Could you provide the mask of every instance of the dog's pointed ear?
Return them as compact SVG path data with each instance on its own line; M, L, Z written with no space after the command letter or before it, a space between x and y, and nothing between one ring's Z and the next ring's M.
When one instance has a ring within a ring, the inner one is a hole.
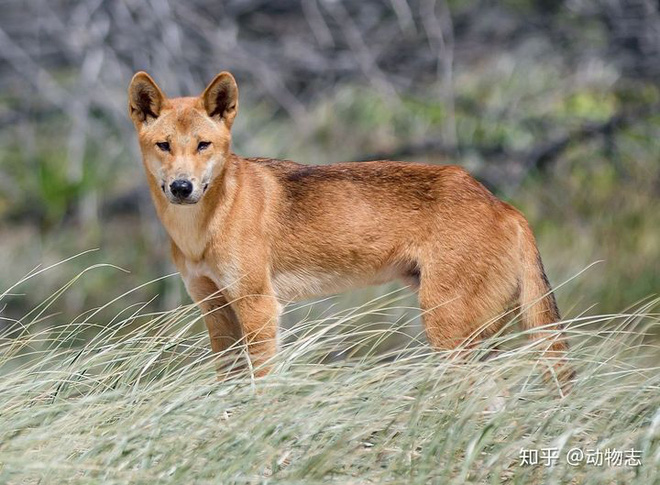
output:
M224 121L228 128L231 128L233 122L238 110L238 91L237 84L233 76L228 72L221 72L211 82L204 91L201 96L205 110L210 117L220 121Z
M165 97L163 93L150 76L145 72L142 71L135 74L131 81L129 88L129 114L135 123L144 123L151 118L155 119L159 116Z

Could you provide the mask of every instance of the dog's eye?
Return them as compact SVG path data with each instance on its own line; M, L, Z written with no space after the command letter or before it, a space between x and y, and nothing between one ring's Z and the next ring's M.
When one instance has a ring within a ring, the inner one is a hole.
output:
M200 141L197 148L197 151L202 151L209 147L211 143L212 142L204 141Z
M168 152L170 151L170 144L167 142L157 142L156 144L159 149L163 151Z

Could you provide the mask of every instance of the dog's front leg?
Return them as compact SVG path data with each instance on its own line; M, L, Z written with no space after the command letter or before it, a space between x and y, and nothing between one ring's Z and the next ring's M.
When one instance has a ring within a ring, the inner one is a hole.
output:
M224 295L219 291L217 286L208 278L204 277L185 278L186 287L191 297L201 310L206 325L208 330L212 349L215 353L226 351L241 339L241 329L233 310Z
M253 371L256 377L264 376L270 371L270 365L266 362L276 355L277 349L277 336L280 307L272 291L262 292L252 292L236 298L231 303L240 323L242 333L248 352Z
M223 380L237 373L244 367L239 345L236 345L242 340L241 328L234 311L225 296L219 291L217 286L208 277L193 277L185 276L184 280L188 293L201 310L209 335L212 351L220 357L215 365L218 373L218 380Z

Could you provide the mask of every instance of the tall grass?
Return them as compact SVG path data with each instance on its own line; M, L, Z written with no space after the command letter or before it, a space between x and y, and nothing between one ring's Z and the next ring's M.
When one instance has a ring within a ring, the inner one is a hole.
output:
M657 300L649 300L619 314L575 317L565 321L572 345L569 358L578 373L571 392L564 397L556 384L542 379L548 363L539 353L544 341L530 344L515 330L490 340L467 361L429 350L423 340L406 337L396 349L381 344L394 333L404 334L407 322L390 318L400 304L399 294L393 292L360 306L317 317L311 312L283 334L282 349L271 375L254 381L249 375L218 383L213 360L198 311L190 305L154 315L123 296L72 321L56 324L57 317L46 318L49 302L20 320L5 325L0 338L0 483L412 483L653 483L660 474L660 375L657 365L658 351L649 335L658 330ZM565 454L574 447L583 450L639 450L642 466L611 465L569 464ZM521 465L521 450L537 450L542 456L545 448L558 450L555 466Z

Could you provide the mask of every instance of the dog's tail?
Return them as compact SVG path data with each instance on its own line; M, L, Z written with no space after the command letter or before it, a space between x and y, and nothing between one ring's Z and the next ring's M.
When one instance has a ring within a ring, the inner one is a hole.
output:
M574 374L566 362L566 354L569 348L563 330L560 313L552 289L545 273L543 265L532 230L524 217L521 214L518 220L520 227L520 251L522 261L520 279L520 304L522 312L522 324L525 329L531 331L531 337L537 339L545 338L548 343L544 345L545 355L554 360L553 367L562 385L570 380Z

